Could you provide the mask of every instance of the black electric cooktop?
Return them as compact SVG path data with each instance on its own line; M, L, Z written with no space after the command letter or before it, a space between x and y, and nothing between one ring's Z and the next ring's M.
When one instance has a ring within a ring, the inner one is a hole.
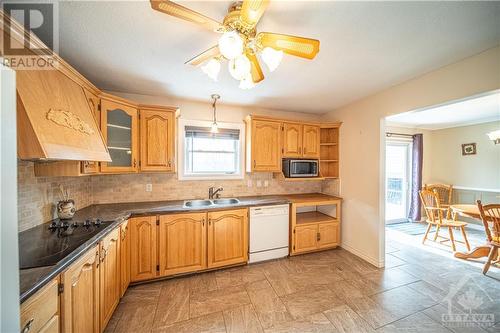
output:
M82 221L74 220L56 220L50 224L44 224L36 227L30 230L29 234L25 233L19 240L20 258L20 269L24 269L56 265L61 260L69 254L94 236L101 230L112 223L114 221L102 221L98 219L86 219Z

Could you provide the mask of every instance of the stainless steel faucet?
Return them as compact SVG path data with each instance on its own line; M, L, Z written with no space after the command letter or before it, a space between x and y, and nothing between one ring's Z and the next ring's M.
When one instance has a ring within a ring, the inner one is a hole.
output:
M216 187L210 187L209 190L209 199L219 198L220 197L220 193L218 192L222 192L224 188L220 187L216 189L214 188Z

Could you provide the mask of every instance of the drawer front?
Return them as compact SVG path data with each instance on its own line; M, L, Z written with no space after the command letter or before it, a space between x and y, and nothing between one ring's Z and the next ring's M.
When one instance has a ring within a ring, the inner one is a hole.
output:
M21 332L39 332L53 317L57 315L59 306L58 301L58 280L55 279L21 305Z
M59 317L60 316L56 315L50 319L48 323L38 332L40 333L59 333Z

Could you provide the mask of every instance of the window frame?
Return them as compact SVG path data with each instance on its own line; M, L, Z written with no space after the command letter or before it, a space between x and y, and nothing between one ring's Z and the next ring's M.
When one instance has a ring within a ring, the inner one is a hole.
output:
M177 155L178 177L179 180L229 180L244 179L245 171L245 126L243 123L239 123L217 122L219 128L238 129L239 131L239 172L231 174L223 173L212 173L191 175L185 174L185 170L184 166L185 162L185 146L186 142L185 137L185 126L209 127L212 125L212 121L186 119L180 118L178 121L178 157Z

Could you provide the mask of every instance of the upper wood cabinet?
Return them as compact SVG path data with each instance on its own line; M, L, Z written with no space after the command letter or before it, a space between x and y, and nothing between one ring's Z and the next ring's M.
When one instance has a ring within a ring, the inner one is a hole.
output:
M302 156L305 158L315 158L315 159L320 157L320 127L313 125L303 125L303 147Z
M100 114L100 101L99 97L88 89L84 88L84 92L89 106L93 113L97 124L97 127L101 129L100 124L101 119ZM82 174L95 174L99 172L99 162L93 161L82 161L80 166Z
M123 296L130 283L130 235L129 230L128 221L126 221L121 224L120 229L120 281L120 296Z
M136 107L121 100L111 99L107 97L101 99L101 128L103 136L113 162L101 162L101 172L105 173L124 172L137 172L138 168L138 112Z
M246 262L248 259L248 213L247 209L239 209L235 210L228 210L208 213L208 268L218 267L223 266Z
M157 262L157 230L156 226L157 216L147 216L145 217L137 217L129 219L130 247L130 281L133 282L151 279L157 277L157 272L156 268Z
M283 157L288 157L292 158L297 157L302 157L302 142L303 130L301 124L293 123L283 123Z
M281 171L281 123L276 121L263 120L259 120L248 118L247 121L247 171L254 171L277 172Z
M100 243L100 258L101 262L99 271L100 279L100 326L102 331L105 328L115 309L119 302L120 296L120 228L115 228L112 232L105 237Z
M168 108L140 108L140 171L174 171L174 159L175 127L174 122L176 109Z
M160 216L159 235L159 262L160 276L182 273L200 270L206 268L206 212L201 213L193 213L166 215Z
M61 282L64 287L64 291L61 297L61 331L67 333L89 332L100 333L99 316L99 265L100 261L99 254L99 246L95 246L69 267L66 271L61 274Z

